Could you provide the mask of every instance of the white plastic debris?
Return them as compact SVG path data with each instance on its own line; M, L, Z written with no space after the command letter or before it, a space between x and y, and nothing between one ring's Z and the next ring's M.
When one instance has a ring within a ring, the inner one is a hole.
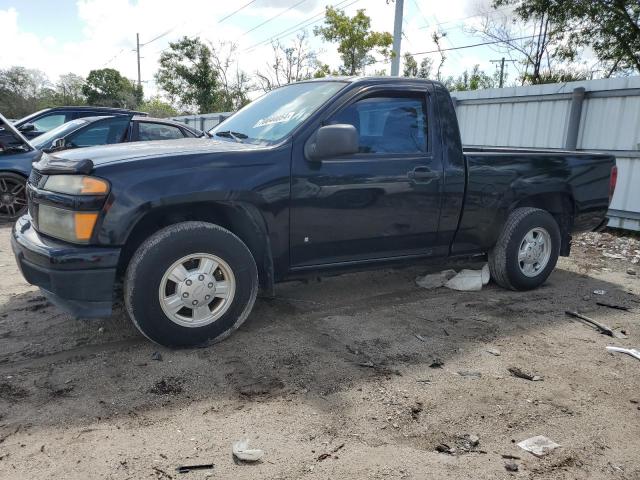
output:
M538 457L541 457L549 453L557 448L561 446L548 438L540 435L539 436L535 436L522 441L517 444L520 448L529 452Z
M250 462L254 462L260 460L264 454L264 451L259 449L249 449L249 439L243 439L238 441L233 444L232 449L233 456L240 460Z
M625 348L612 346L608 346L607 345L606 350L612 353L615 352L626 354L632 356L637 359L640 360L640 350L631 348Z
M594 290L593 289L593 293L597 295L605 295L607 293L606 290L598 289Z
M441 287L445 285L445 283L456 275L456 270L445 270L440 272L432 274L428 274L420 277L417 277L415 281L417 285L423 288L429 289L433 289Z
M482 277L482 285L484 286L488 284L490 280L490 273L489 266L490 265L486 264L482 267L481 271Z
M478 291L482 289L483 283L483 275L482 270L472 270L464 269L446 283L444 287L460 291Z

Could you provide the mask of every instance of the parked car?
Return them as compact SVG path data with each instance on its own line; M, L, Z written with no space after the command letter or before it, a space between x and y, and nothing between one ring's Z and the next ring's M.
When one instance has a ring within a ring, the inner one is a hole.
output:
M193 139L91 148L44 157L35 165L28 184L29 213L18 220L12 234L13 249L25 279L40 288L55 303L81 317L108 316L122 281L124 304L133 323L150 340L168 346L188 346L222 340L242 324L251 310L259 288L271 296L276 282L308 275L449 257L488 258L492 279L509 290L529 290L543 283L554 268L559 255L569 256L572 232L598 229L606 224L606 213L616 180L615 157L599 154L519 149L462 149L454 106L447 90L439 83L417 79L385 77L318 80L296 83L268 92L210 131L216 139Z
M86 117L69 121L30 141L30 142L7 121L5 127L5 133L0 139L0 192L4 181L8 190L15 193L10 196L7 192L0 206L0 220L14 220L26 211L26 199L24 189L33 162L38 160L43 152L48 153L59 152L64 150L92 146L126 142L134 142L154 140L167 140L202 137L204 133L180 123L168 120L151 118L142 116L119 115Z
M62 106L52 108L44 109L17 120L14 124L21 133L29 139L34 138L72 120L80 118L105 115L128 115L147 116L147 113L125 109L95 106Z

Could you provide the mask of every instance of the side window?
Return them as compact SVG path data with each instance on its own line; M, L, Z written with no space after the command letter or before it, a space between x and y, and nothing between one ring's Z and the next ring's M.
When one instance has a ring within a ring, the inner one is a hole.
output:
M418 154L427 152L427 130L426 103L423 97L417 96L373 96L359 100L340 111L330 120L330 124L351 124L358 130L360 153L370 153Z
M69 141L74 147L84 147L109 144L121 143L124 139L125 134L129 125L129 117L123 118L113 118L105 120L101 120L93 123L76 134L70 136Z
M34 126L36 131L43 133L63 124L66 122L66 114L62 113L53 114L44 116L32 122Z
M185 137L180 128L174 126L147 122L139 122L139 141L161 140L178 139Z

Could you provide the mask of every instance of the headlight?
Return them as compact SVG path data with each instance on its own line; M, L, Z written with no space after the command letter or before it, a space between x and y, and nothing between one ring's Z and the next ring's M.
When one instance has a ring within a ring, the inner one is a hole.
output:
M91 238L96 221L98 216L98 212L80 212L62 209L43 204L40 204L38 208L38 229L43 233L50 236L75 243L88 243Z
M47 179L43 188L46 190L59 193L74 195L103 195L108 193L109 189L109 183L105 180L94 177L78 175L51 175Z

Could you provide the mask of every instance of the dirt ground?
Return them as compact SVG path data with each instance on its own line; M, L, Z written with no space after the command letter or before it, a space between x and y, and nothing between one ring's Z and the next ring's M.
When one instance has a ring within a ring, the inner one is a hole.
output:
M640 241L606 234L591 234L578 237L571 259L563 259L544 287L527 293L506 291L492 284L480 292L418 289L414 277L434 269L423 267L352 274L304 284L292 282L278 286L276 300L259 300L245 325L229 339L210 348L174 351L157 347L139 335L121 312L104 321L76 321L47 303L19 274L10 250L8 226L0 230L0 479L141 479L145 478L296 479L480 479L521 478L552 479L640 479L640 362L630 356L606 353L605 345L639 346L640 342ZM616 340L564 315L567 309L578 310L605 324L626 331L628 339ZM233 441L249 437L252 446L266 451L258 464L235 464L230 453ZM517 442L542 434L562 446L541 459L517 447ZM214 462L216 468L178 475L176 466ZM511 376L510 366L544 377L536 382ZM595 302L606 302L631 308L629 312L600 306ZM510 461L518 465L517 473L504 469Z

